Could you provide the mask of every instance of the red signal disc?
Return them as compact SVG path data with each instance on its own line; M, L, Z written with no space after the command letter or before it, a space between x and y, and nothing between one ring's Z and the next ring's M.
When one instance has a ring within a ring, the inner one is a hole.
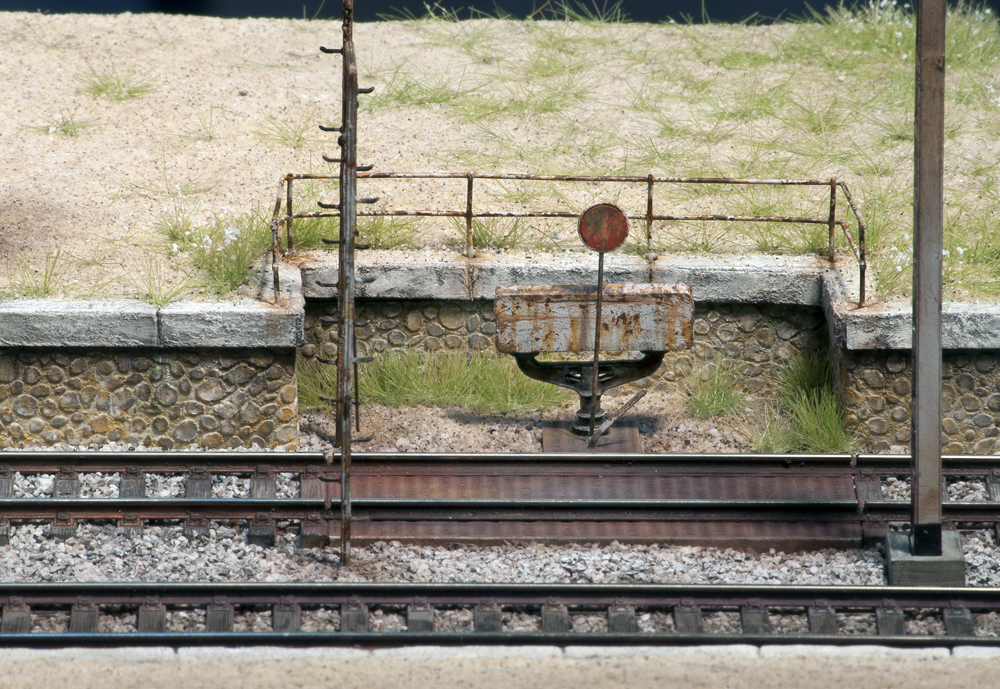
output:
M587 208L580 217L578 225L578 232L583 243L590 248L599 252L607 252L615 250L624 243L628 235L628 223L625 213L616 205L608 203L600 203Z

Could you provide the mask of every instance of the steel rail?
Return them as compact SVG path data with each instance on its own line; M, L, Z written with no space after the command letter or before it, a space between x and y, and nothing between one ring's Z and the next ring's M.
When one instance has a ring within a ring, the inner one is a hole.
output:
M498 542L513 539L583 542L590 540L689 542L708 539L719 543L757 547L769 541L796 548L858 545L883 536L893 523L910 523L910 502L885 498L880 477L912 475L908 455L567 454L359 453L354 458L353 520L363 525L360 540L378 540ZM79 521L111 522L136 531L147 523L182 522L187 532L205 532L213 520L245 522L249 541L262 545L273 543L278 530L297 530L313 547L339 540L342 525L341 466L327 463L323 453L8 452L0 469L0 544L9 540L10 524L49 522L54 536L72 536ZM943 503L943 520L950 528L1000 525L1000 456L946 456L943 473L947 477L976 477L985 483L987 500ZM80 497L81 474L119 474L119 497ZM148 494L145 474L184 475L183 497L155 497ZM52 496L15 498L17 476L53 475ZM251 477L245 497L213 497L213 477L222 475ZM279 474L299 484L297 498L277 498Z
M453 464L473 467L493 464L528 465L551 463L584 466L594 464L633 466L660 464L667 466L725 466L754 470L765 467L836 467L869 468L884 474L905 475L911 467L911 456L906 454L833 454L653 453L429 452L354 452L354 461L365 466L388 462L399 465L422 463L435 466ZM0 451L0 468L10 471L54 472L63 467L70 466L97 472L121 470L134 465L149 473L181 473L200 466L219 472L249 473L262 466L271 468L275 472L298 472L307 467L326 465L326 456L321 452L236 452L218 451L106 452L78 451L62 452L30 451ZM942 455L945 470L988 475L992 469L1000 469L1000 455Z
M152 582L74 583L0 583L3 624L0 641L5 646L273 645L336 645L385 646L474 644L555 645L604 644L670 645L747 643L762 644L872 644L908 647L978 645L999 646L1000 636L977 636L975 614L1000 612L1000 598L994 589L872 586L817 586L625 584L395 583L167 583ZM423 625L392 632L369 632L371 608L409 615L418 607L423 613ZM303 611L341 607L340 630L327 632L301 632ZM259 612L272 607L273 632L233 632L233 615L236 609ZM166 613L174 609L204 611L206 632L166 632ZM473 631L433 631L438 610L475 609ZM930 610L942 619L946 635L909 635L905 628L906 612L927 615ZM102 607L104 614L117 615L138 610L135 632L100 634L98 622ZM70 611L70 632L30 632L31 614L48 614ZM741 633L704 632L704 612L739 612ZM540 613L542 631L502 631L502 612ZM638 632L636 612L658 612L673 616L675 632ZM841 633L836 613L874 616L876 634ZM610 631L570 632L570 614L607 615ZM808 619L808 632L774 632L771 615L797 615ZM158 624L143 620L151 611L158 614ZM546 611L553 615L555 624L546 624ZM488 609L494 614L480 617L478 611Z

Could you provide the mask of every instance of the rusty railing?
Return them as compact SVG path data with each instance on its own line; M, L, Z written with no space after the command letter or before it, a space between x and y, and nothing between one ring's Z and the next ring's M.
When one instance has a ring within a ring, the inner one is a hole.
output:
M467 179L466 204L464 210L402 210L370 209L356 212L359 217L387 216L400 217L445 217L464 218L466 227L466 256L474 256L473 235L473 218L577 218L579 213L567 211L476 211L474 207L474 180L485 180L618 183L645 184L647 192L646 210L643 214L631 213L625 215L631 220L645 221L646 259L653 260L653 223L659 221L703 221L826 224L829 230L828 260L834 261L836 227L840 227L859 265L859 307L864 305L866 297L866 224L845 182L834 178L828 180L810 179L757 179L648 176L596 176L517 174L483 174L471 172L439 173L358 172L357 179ZM830 188L829 214L825 217L737 215L717 214L691 215L659 214L654 212L653 189L656 184L766 185L775 186L820 186ZM293 180L309 180L338 179L338 175L316 174L288 174L282 178L274 212L274 253L276 261L281 228L285 230L287 251L294 250L293 220L297 219L339 216L339 212L292 212L291 200ZM847 222L836 217L838 188L843 192L857 222L857 242L852 235ZM285 215L281 215L280 208L283 195L287 197Z

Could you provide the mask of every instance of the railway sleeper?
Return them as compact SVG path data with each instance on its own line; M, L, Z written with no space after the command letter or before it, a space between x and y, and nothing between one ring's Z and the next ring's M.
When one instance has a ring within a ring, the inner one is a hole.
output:
M247 529L247 542L251 545L257 545L263 547L273 547L276 542L276 526L275 521L269 514L261 513L255 516L251 521Z
M412 604L407 606L407 628L409 632L433 632L435 629L435 610L429 603L426 598L421 597L417 597Z
M638 630L635 607L629 603L626 599L617 599L612 606L609 606L607 615L608 621L608 631L612 633L636 633Z
M342 632L350 632L361 633L369 631L369 607L356 598L353 598L342 606L340 622Z
M234 607L225 596L216 596L208 607L205 614L205 628L206 632L223 633L232 632L234 627Z
M99 628L100 610L90 597L80 597L77 603L72 606L70 615L69 630L70 633L86 634L98 634Z
M768 610L763 605L759 599L751 599L747 605L742 606L740 611L742 632L746 634L759 635L770 634L772 630Z
M905 616L903 611L893 600L887 600L880 607L876 609L876 625L877 631L880 636L903 636L905 633Z
M302 612L301 607L290 597L283 597L274 607L272 613L272 628L274 632L285 633L294 633L301 631L302 617Z
M161 603L159 598L155 596L149 596L139 609L137 615L137 631L140 633L161 633L166 631L166 606Z
M810 606L807 610L809 629L810 633L816 635L836 635L838 632L837 619L835 611L829 604L827 600L819 599L814 606Z
M128 466L124 472L120 472L119 495L121 498L132 499L141 499L146 497L145 475L138 466Z

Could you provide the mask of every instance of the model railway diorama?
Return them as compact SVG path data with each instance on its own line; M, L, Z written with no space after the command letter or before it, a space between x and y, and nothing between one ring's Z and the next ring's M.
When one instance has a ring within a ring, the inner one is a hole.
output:
M901 647L1000 646L1000 636L984 622L1000 616L1000 598L993 589L966 586L966 561L959 532L976 530L1000 540L1000 455L942 451L942 221L944 2L921 0L918 21L912 376L899 365L897 383L912 394L910 453L776 454L643 452L638 427L627 419L642 409L646 390L629 385L653 375L670 355L694 347L702 288L681 269L654 274L652 225L660 221L812 224L829 233L828 265L835 264L835 241L847 241L858 281L838 308L866 308L866 221L845 180L695 177L386 172L358 161L359 101L373 90L359 86L352 0L344 0L341 45L320 48L325 60L341 60L341 123L319 127L336 135L340 153L324 157L339 173L288 173L269 212L272 251L258 329L280 331L276 318L293 307L303 286L295 262L296 221L336 217L340 233L321 240L337 249L336 267L301 272L308 287L329 297L318 325L337 334L313 360L332 371L331 430L320 432L330 451L265 451L249 442L237 451L215 449L143 451L36 450L7 447L0 464L0 545L16 548L15 530L42 524L49 539L75 539L86 524L139 540L148 529L173 526L192 544L222 523L265 551L291 538L300 550L316 549L349 572L358 549L381 543L442 547L533 545L697 546L757 553L883 548L886 584L866 586L646 583L385 582L0 581L0 647L240 645L244 646L574 645L861 644ZM468 271L458 278L443 268L433 275L441 284L464 283L465 298L493 303L461 321L491 324L489 348L515 361L518 374L576 393L579 407L541 430L542 452L390 452L369 450L361 429L360 370L380 355L376 347L359 347L359 331L369 326L363 300L390 271L359 270L358 253L367 248L357 218L448 217L464 227ZM167 410L181 393L194 405L240 394L247 406L219 420L185 421L164 411L150 425L174 429L174 439L205 432L235 438L263 438L283 422L287 370L296 363L267 353L257 364L228 362L223 384L212 387L201 370L228 356L210 351L177 376L188 387L148 386L146 395ZM552 284L513 274L491 279L475 260L474 223L488 218L561 218L575 223L591 269L575 284ZM826 217L664 212L653 205L656 185L819 188L830 203ZM609 198L580 212L477 210L476 180L637 185L646 189L646 213L626 213ZM358 194L358 180L465 180L467 201L462 209L394 211ZM182 345L206 317L164 311L157 312L156 339ZM306 210L293 208L293 187L305 180L336 180L340 197ZM638 282L612 258L633 232L650 278ZM956 480L975 481L986 490L977 500L951 500L947 489ZM139 374L171 363L135 359L106 375ZM167 623L174 615L196 616L200 622L184 632ZM47 337L42 315L25 318L25 332ZM102 495L83 489L97 475L115 487ZM217 347L237 347L247 332L227 331ZM59 404L72 411L83 393L67 389ZM62 385L61 375L42 370L37 385ZM533 620L525 632L509 628L512 615ZM51 491L39 496L23 486L51 480ZM909 496L888 491L886 478L911 487ZM223 497L214 488L222 481L243 487ZM151 488L153 478L172 481L173 492ZM909 625L919 617L940 620L936 628ZM290 343L302 345L300 313ZM123 397L109 400L127 411L132 403ZM9 436L16 416L2 421Z

